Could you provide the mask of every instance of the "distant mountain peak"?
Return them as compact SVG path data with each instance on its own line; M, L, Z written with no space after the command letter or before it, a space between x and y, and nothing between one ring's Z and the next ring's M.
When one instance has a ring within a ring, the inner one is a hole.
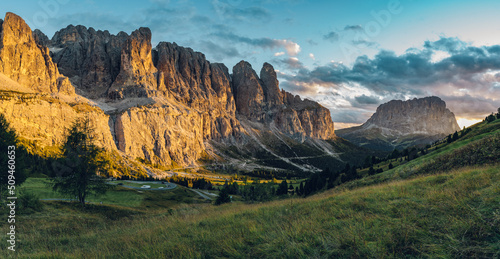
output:
M431 97L417 98L405 101L399 100L393 100L379 106L374 114L362 126L336 131L338 135L357 144L369 147L385 150L390 150L394 148L402 148L417 144L427 144L460 130L455 117L453 113L446 107L446 103L440 98L432 95Z

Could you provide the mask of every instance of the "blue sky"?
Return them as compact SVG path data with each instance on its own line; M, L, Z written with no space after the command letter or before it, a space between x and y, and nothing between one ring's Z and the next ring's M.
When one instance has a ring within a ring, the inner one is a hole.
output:
M467 125L496 110L500 105L500 53L493 47L500 43L500 1L461 1L399 0L344 1L266 0L210 0L206 1L174 0L127 1L23 0L0 2L1 10L13 12L24 18L33 29L38 28L51 37L58 30L70 24L79 24L116 33L123 31L129 33L141 26L150 27L153 33L153 46L162 41L174 42L204 53L211 62L223 62L230 70L239 60L248 60L258 72L264 62L270 62L278 70L281 88L317 101L330 109L337 127L362 123L375 111L378 105L392 99L404 99L434 95L441 97L456 115L461 126Z

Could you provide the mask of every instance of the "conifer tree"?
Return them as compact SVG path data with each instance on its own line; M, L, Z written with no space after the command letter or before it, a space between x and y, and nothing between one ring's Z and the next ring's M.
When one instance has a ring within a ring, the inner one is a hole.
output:
M98 195L103 195L110 187L100 175L107 175L108 161L102 155L103 150L93 144L93 131L90 125L89 119L85 118L74 123L68 134L66 141L63 146L63 157L54 162L53 168L56 172L56 177L52 179L52 184L53 190L72 197L76 196L79 202L84 206L86 197L91 194Z

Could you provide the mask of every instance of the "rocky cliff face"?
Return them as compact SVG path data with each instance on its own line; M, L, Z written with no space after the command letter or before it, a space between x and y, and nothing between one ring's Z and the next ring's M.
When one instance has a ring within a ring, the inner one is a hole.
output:
M186 106L199 112L202 120L202 132L205 140L228 140L240 137L242 130L238 120L236 118L236 111L235 102L231 88L231 78L226 67L222 64L210 63L202 53L195 52L191 49L181 47L174 43L160 42L154 52L156 66L158 70L158 79L159 91L163 91L172 98Z
M42 149L49 147L61 145L64 141L68 130L74 121L80 118L89 117L92 126L95 130L94 135L96 144L111 151L116 150L115 144L108 125L108 117L101 109L82 103L69 105L61 99L44 94L32 93L22 93L0 92L0 113L4 114L6 118L19 136L35 144Z
M283 90L280 92L276 73L272 65L265 63L261 70L259 78L248 62L242 61L233 68L233 90L235 94L236 104L238 113L247 119L272 125L301 141L304 141L306 137L322 139L330 139L334 137L334 127L329 110L323 107L314 101L306 100L302 100L299 95L295 96Z
M446 108L446 103L438 97L425 97L427 98L415 99L406 101L394 100L379 106L376 112L365 124L367 127L373 125L398 131L402 134L415 134L434 135L443 134L447 135L460 130L454 115L450 110Z
M48 48L41 45L37 44L30 28L20 17L12 13L6 13L5 20L1 21L0 36L0 72L17 82L27 87L40 92L53 93L61 92L67 94L74 94L74 89L67 78L61 75L50 57ZM41 42L43 39L36 37Z
M360 144L380 146L379 149L391 150L395 147L406 147L415 144L428 144L436 140L460 130L454 115L450 110L446 108L446 103L438 97L425 97L427 98L415 99L406 101L394 100L379 106L377 110L367 122L359 127L337 131L338 135L351 141Z
M157 90L157 69L153 64L151 40L151 32L149 28L140 28L132 33L130 37L126 41L123 46L121 52L121 61L120 72L108 92L108 96L112 99L121 99L125 97L146 97L151 95L151 93Z
M58 69L71 80L81 94L92 99L106 112L91 114L96 120L101 138L99 144L109 150L118 150L126 157L133 159L139 158L168 167L175 164L183 166L195 165L204 155L220 161L232 161L244 158L248 161L259 161L256 157L267 152L282 164L293 163L279 154L297 154L293 151L274 150L271 146L280 141L287 149L292 145L302 147L306 150L316 150L318 156L335 152L330 144L315 140L330 140L335 137L333 124L329 111L317 103L280 90L275 70L270 64L264 63L259 77L248 62L242 61L234 67L231 75L226 65L208 62L203 54L173 43L160 42L153 50L151 43L151 31L147 28L141 28L133 32L130 36L123 32L113 35L106 31L96 31L92 28L71 25L57 32L50 41L41 31L32 32L19 17L9 14L2 26L1 54L12 59L2 59L2 72L20 83L40 91L53 93L63 88L53 84L54 78L59 80ZM41 104L39 108L28 105L16 108L6 101L0 111L13 113L9 120L26 120L25 125L37 125L28 129L19 124L13 125L31 139L39 138L44 143L60 144L60 137L55 137L78 116L62 101L60 105ZM32 113L28 119L12 111L17 108L24 111L28 108L40 110L44 115ZM14 65L20 62L22 67L13 69ZM298 168L315 168L314 166L306 167L292 165ZM70 106L78 107L77 101Z
M87 28L81 25L75 26L71 25L57 32L56 32L51 41L44 40L40 41L50 47L53 60L57 63L58 67L62 74L68 76L73 84L86 92L89 97L96 98L106 95L108 90L120 72L122 49L129 36L127 33L121 32L117 35L112 35L107 31L96 31L92 28Z

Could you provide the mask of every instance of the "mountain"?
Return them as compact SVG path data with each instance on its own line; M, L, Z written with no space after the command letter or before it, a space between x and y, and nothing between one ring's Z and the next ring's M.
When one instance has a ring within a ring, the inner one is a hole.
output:
M454 115L450 110L446 108L446 103L438 97L433 96L405 101L396 100L380 105L370 119L361 126L344 129L335 131L337 135L361 146L373 149L385 151L392 151L394 148L403 149L412 145L429 144L446 136L460 130Z
M50 57L48 48L37 43L28 25L19 17L12 13L7 13L4 20L0 20L0 72L15 81L31 89L43 92L51 93L55 93L59 92L69 94L73 93L74 89L69 82L68 79L60 74L56 66L52 61Z
M39 30L32 31L21 17L8 12L2 24L0 55L2 61L0 71L9 83L1 89L0 110L22 138L43 150L50 150L60 145L66 130L76 118L90 117L96 128L96 140L99 145L129 161L141 161L167 169L177 167L234 168L246 171L259 170L288 170L306 172L314 172L326 167L341 168L348 162L357 163L347 153L362 153L367 151L344 143L335 136L333 123L329 110L311 100L303 100L298 96L280 89L275 70L271 64L265 63L258 75L248 62L241 61L232 68L232 74L224 64L208 62L203 54L173 43L161 42L153 48L151 44L151 31L147 28L140 28L130 34L123 32L113 35L106 31L99 31L79 25L71 25L59 31L50 39Z

